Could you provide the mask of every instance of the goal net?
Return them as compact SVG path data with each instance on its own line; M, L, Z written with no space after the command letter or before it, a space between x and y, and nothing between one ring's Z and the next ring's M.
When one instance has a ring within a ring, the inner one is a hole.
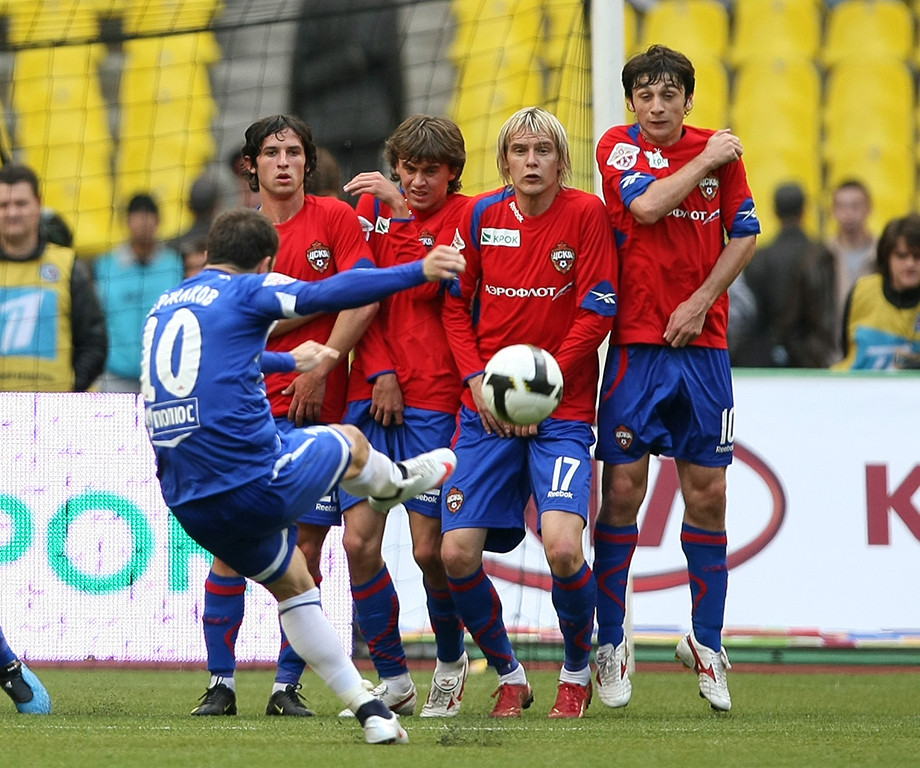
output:
M517 108L540 104L556 114L568 130L576 187L594 188L590 53L586 2L571 0L0 0L0 108L0 152L3 162L22 161L33 168L41 180L44 206L57 212L72 230L77 254L92 259L126 238L124 208L134 193L149 192L160 205L160 238L176 237L193 223L188 203L193 182L204 176L216 180L222 208L246 203L236 166L245 128L259 117L276 113L297 113L312 126L317 144L333 153L344 181L362 170L385 169L381 144L404 117L416 113L445 114L457 121L465 136L468 158L463 177L463 192L475 194L501 185L494 149L500 126ZM557 621L549 599L549 576L531 514L526 543L512 554L486 562L506 600L506 622L513 632L555 636ZM407 638L427 639L428 621L420 573L413 561L405 513L393 513L388 524L384 551L402 602L402 627ZM351 642L351 604L340 530L332 530L324 556L323 603L347 645ZM238 646L240 660L273 660L278 650L270 620L255 642L245 625ZM61 531L60 548L81 540L119 560L118 547L95 542L90 526ZM201 595L208 559L193 551L183 588ZM135 502L154 530L168 531L173 542L182 532L159 519L166 512L148 499ZM257 589L246 615L271 616L269 596ZM165 659L188 659L198 640L162 654ZM185 619L191 633L201 633L195 607ZM112 609L123 615L125 595L117 590ZM106 601L94 596L94 614L105 614ZM119 569L100 556L96 567ZM118 511L102 515L118 527ZM16 573L29 580L20 558ZM69 594L70 584L48 594ZM156 595L147 590L145 599L157 605ZM80 652L69 650L63 658L78 658Z

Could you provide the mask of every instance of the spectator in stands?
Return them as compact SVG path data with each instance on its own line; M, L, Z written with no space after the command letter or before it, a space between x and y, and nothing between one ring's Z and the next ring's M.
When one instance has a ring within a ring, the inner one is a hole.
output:
M193 223L186 231L169 241L168 246L181 253L188 244L197 240L206 240L211 223L218 212L220 201L220 188L215 176L205 173L195 180L190 190L187 205L193 216Z
M385 141L402 120L404 108L402 65L393 41L399 39L399 8L374 0L305 0L301 5L296 34L298 43L292 58L291 110L311 126L316 143L329 149L339 164L343 178L350 179L362 172L384 169L382 153Z
M920 368L920 214L913 214L890 221L882 232L877 248L876 273L858 278L846 302L844 313L844 359L832 367L837 370Z
M260 189L253 190L249 182L249 177L245 160L241 148L230 153L227 159L227 164L235 181L235 197L233 205L248 208L258 208L261 203Z
M42 209L38 178L30 167L10 162L0 167L0 304L7 309L0 316L0 391L85 391L101 373L105 363L107 344L105 319L89 272L71 249L50 242L40 227Z
M305 191L312 194L344 199L342 178L339 166L334 156L326 148L316 147L317 163L314 172L309 176L305 185Z
M185 278L191 277L197 274L203 269L207 259L206 241L206 237L202 237L186 242L180 252L182 259Z
M184 270L180 253L158 240L159 210L156 202L149 194L142 193L132 196L126 210L129 239L97 260L95 267L97 284L106 315L109 343L109 350L105 371L100 382L100 390L108 392L140 392L142 330L146 314L163 291L181 282Z
M818 259L813 252L823 250L823 246L808 236L802 225L806 200L804 191L797 183L781 184L774 192L774 211L780 222L780 232L768 246L761 248L743 273L745 283L755 298L756 314L745 338L739 340L732 352L732 365L755 367L826 367L830 361L828 348L833 345L831 324L822 322L816 307L799 307L800 289L798 282L804 279L807 264Z
M868 221L872 208L870 192L864 183L855 179L849 179L840 183L834 191L831 210L836 226L836 232L826 243L833 256L834 279L836 283L835 328L840 328L846 298L857 279L862 276L872 274L875 270L877 238L868 228Z

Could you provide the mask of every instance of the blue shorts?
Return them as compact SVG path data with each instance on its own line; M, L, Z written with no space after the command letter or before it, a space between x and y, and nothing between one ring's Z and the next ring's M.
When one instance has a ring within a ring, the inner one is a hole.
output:
M579 515L587 522L593 466L590 451L595 436L589 424L581 422L549 418L540 423L538 435L530 438L502 438L485 433L479 414L462 406L456 444L457 468L442 492L442 531L466 528L488 528L484 549L495 552L508 552L521 542L525 534L525 506L532 495L539 518L546 511L564 511Z
M441 412L409 407L404 408L404 425L381 426L370 414L371 400L349 402L343 422L358 427L365 435L373 447L394 461L400 461L440 447L448 447L456 429L456 415ZM428 517L440 518L440 489L434 489L404 503L406 508ZM340 489L339 498L342 511L347 510L362 500Z
M297 522L305 523L325 527L341 525L342 518L339 498L340 490L338 485L334 485L331 489L302 510ZM276 427L281 435L294 433L308 427L297 428L296 424L285 417L275 417Z
M203 547L243 575L261 583L268 583L280 577L287 568L297 542L296 522L303 508L313 506L339 482L351 461L350 444L342 434L326 426L311 426L280 435L281 448L274 467L262 478L231 490L176 507L172 511L188 534Z
M682 348L654 345L628 345L609 348L603 378L598 415L598 443L595 453L596 458L610 464L631 463L651 454L668 456L702 466L728 466L732 461L734 442L734 408L730 364L727 350L687 346Z

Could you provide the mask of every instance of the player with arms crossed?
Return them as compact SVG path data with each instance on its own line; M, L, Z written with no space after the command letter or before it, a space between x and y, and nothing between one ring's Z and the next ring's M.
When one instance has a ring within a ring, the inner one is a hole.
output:
M358 717L369 743L406 743L407 737L395 714L369 693L321 609L318 590L296 541L296 521L304 507L325 495L340 481L355 497L373 495L382 510L439 484L451 473L456 460L446 447L397 465L371 447L360 431L351 425L315 426L279 433L264 391L262 370L310 370L339 352L310 340L288 352L262 352L270 328L276 320L371 303L395 291L450 276L463 269L463 258L450 248L435 249L424 261L387 270L354 270L314 284L267 272L278 248L278 233L266 217L254 211L237 209L219 215L208 236L208 264L202 272L162 295L148 316L143 335L142 380L148 425L164 499L189 536L231 568L266 587L278 599L280 620L291 646Z
M431 283L385 298L369 330L359 340L350 374L346 422L358 426L376 448L396 461L450 442L454 431L462 386L441 322L442 293L440 284ZM387 266L421 260L438 241L449 244L468 198L458 192L465 159L464 139L458 127L448 118L417 115L407 118L386 142L385 155L392 170L392 181L377 172L361 173L344 186L347 193L362 195L357 203L377 265ZM348 557L356 616L381 682L374 692L398 714L413 714L418 700L399 632L399 600L381 551L387 518L372 509L368 502L343 492L340 497L345 525L344 546ZM440 494L437 489L406 502L414 556L422 572L428 610L437 645L436 668L428 698L420 713L422 717L445 717L458 715L470 662L464 648L463 628L448 589L447 578L440 555L441 539Z
M727 130L710 131L684 125L684 117L692 108L695 80L693 65L684 55L662 46L654 46L629 60L621 73L628 109L636 114L637 123L610 128L598 143L597 156L608 213L618 239L620 307L606 361L599 408L597 457L605 462L602 503L594 535L594 565L598 586L598 695L607 706L624 707L631 697L624 626L627 575L638 537L637 516L647 490L650 454L674 456L685 506L681 542L687 560L692 602L692 630L678 642L677 658L699 674L700 692L715 709L728 710L731 705L726 676L729 660L720 642L727 586L726 467L731 461L733 445L733 397L726 337L728 298L726 291L752 257L760 228L741 159L742 143Z
M275 271L306 281L318 281L357 266L373 265L373 259L355 212L345 201L305 193L304 186L315 170L318 156L309 126L294 115L274 115L257 120L246 131L242 155L251 190L260 190L261 211L275 226L281 238ZM266 376L266 388L278 429L284 431L298 428L306 423L334 423L342 420L347 386L347 356L377 311L376 304L339 311L314 313L308 317L281 320L273 330L266 348L287 350L311 338L339 351L339 357L322 359L310 372L277 372ZM245 579L217 559L206 581L203 626L211 675L209 686L192 715L236 715L234 646L245 608ZM297 538L317 585L321 580L319 564L323 543L330 526L341 522L337 487L310 508L302 511ZM276 678L266 710L266 715L307 716L312 714L299 697L299 682L304 669L303 660L292 650L283 635Z
M455 447L461 470L442 491L443 556L450 590L465 625L500 678L492 717L517 717L533 702L533 691L513 650L503 622L500 598L483 568L483 551L508 552L524 539L526 502L533 495L552 581L552 598L564 640L564 659L556 701L548 716L555 718L583 717L592 695L590 660L596 593L595 579L584 557L582 539L588 516L592 466L590 452L598 377L597 349L610 330L616 310L616 252L603 204L597 197L563 185L572 170L567 138L560 121L543 109L530 106L509 117L498 137L498 166L508 186L473 199L453 242L467 258L468 268L445 300L443 322L465 385ZM483 366L499 348L523 342L544 348L557 358L565 381L563 398L554 415L537 425L515 426L497 420L488 410L482 395ZM478 323L473 323L472 306L478 305Z

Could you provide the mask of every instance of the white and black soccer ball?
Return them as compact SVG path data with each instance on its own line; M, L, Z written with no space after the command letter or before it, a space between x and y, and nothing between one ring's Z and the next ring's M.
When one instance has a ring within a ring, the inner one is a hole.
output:
M553 413L561 401L563 392L563 376L557 361L549 352L536 346L525 344L515 344L500 349L485 366L482 390L489 409L496 418L515 425L529 425L541 422Z

